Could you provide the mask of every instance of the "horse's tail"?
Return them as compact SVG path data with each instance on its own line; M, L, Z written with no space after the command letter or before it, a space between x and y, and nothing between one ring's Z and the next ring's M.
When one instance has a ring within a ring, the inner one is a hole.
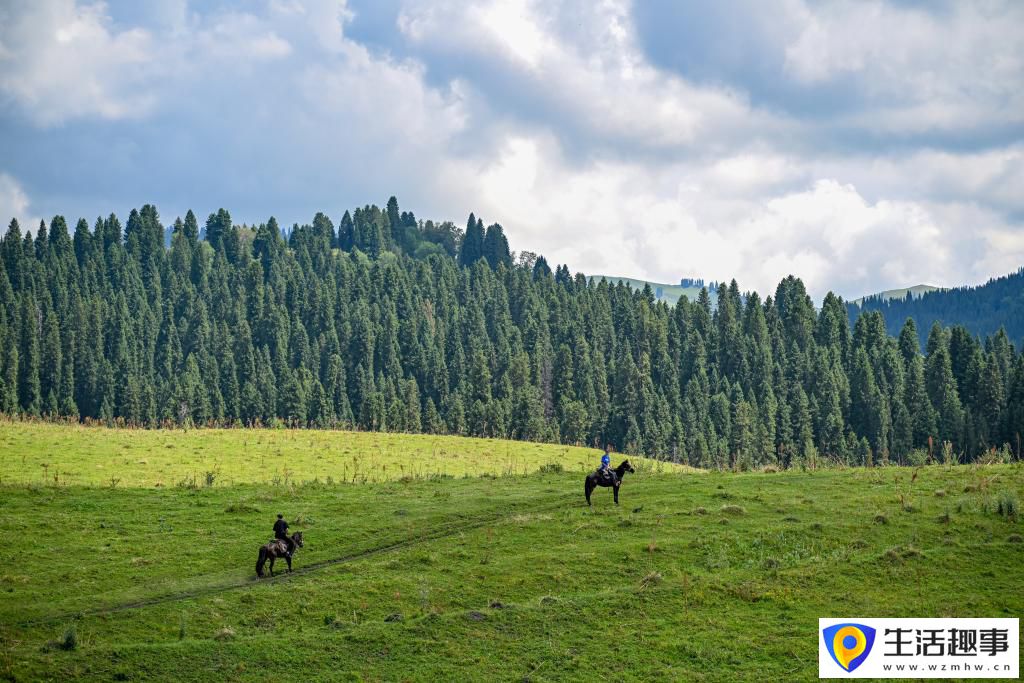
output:
M263 577L263 569L264 565L267 560L268 556L268 552L266 546L261 546L259 552L258 560L256 564L256 572L258 577Z

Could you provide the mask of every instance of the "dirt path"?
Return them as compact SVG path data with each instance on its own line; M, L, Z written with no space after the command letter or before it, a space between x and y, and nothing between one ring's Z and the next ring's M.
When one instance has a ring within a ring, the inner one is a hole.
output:
M292 580L327 568L409 548L494 524L514 515L526 512L547 512L565 508L569 502L564 494L558 497L558 502L544 505L531 505L507 509L495 514L459 520L437 526L414 536L389 542L370 548L301 566L291 571L260 579L253 577L186 590L167 593L162 595L98 607L64 612L19 622L19 626L27 627L72 620L81 617L111 614L208 596L248 587Z

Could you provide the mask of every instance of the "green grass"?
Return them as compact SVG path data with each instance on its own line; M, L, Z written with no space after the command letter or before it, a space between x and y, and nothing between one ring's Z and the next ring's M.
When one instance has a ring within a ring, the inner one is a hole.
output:
M1004 511L1024 493L1024 468L1004 466L905 469L729 474L649 471L627 476L617 508L606 488L594 493L594 508L585 507L580 473L548 471L521 475L396 480L362 484L252 483L204 488L11 484L2 487L0 571L0 676L20 680L534 680L817 680L817 618L823 616L1021 616L1024 551L1018 520ZM280 511L307 537L295 560L295 574L256 581L255 553ZM197 444L206 432L156 434Z
M591 471L599 464L601 451L571 446L461 437L315 430L229 429L170 430L118 429L0 421L0 484L24 483L121 487L158 487L224 485L243 483L291 484L306 481L364 483L410 478L423 478L528 474L555 462L568 471ZM635 465L668 470L679 466L631 457Z

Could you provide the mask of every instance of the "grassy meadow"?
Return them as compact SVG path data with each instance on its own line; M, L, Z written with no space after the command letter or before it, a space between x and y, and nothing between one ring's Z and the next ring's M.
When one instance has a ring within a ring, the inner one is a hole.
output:
M551 464L576 472L592 471L600 461L600 451L572 446L462 437L320 430L266 429L208 429L174 430L118 429L8 421L0 422L0 484L43 484L63 486L179 487L257 483L283 485L311 482L336 483L368 483L410 478L460 477L490 475L525 475ZM681 466L634 458L635 464L667 472Z
M407 436L303 432L145 432L0 425L5 472L0 495L0 676L12 680L85 680L644 681L817 680L817 618L823 616L1020 616L1024 607L1024 548L1016 510L1024 491L1022 465L827 470L737 474L648 467L626 478L617 508L608 489L595 491L593 509L584 503L580 467L591 469L594 452L552 446L427 437L408 450L407 470L429 443L445 444L447 476L392 476ZM256 581L253 564L278 511L307 537L292 574ZM392 444L387 475L353 479L334 471L332 439L357 453L360 444ZM260 451L277 448L303 461L286 483L261 476ZM207 466L190 460L197 453L222 468L212 487L176 481ZM39 457L81 477L43 481ZM507 452L520 459L514 468L505 468ZM105 481L120 466L119 483Z

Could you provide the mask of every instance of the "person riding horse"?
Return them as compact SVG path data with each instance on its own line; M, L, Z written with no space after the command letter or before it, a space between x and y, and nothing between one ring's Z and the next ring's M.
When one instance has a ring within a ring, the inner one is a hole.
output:
M287 557L291 557L294 551L295 546L294 542L287 533L289 526L287 522L284 519L282 514L277 514L277 520L274 524L273 529L275 535L274 538L285 542L287 547Z
M614 481L616 474L610 467L610 445L606 445L601 460L601 465L598 469L597 472L603 480L610 480Z

